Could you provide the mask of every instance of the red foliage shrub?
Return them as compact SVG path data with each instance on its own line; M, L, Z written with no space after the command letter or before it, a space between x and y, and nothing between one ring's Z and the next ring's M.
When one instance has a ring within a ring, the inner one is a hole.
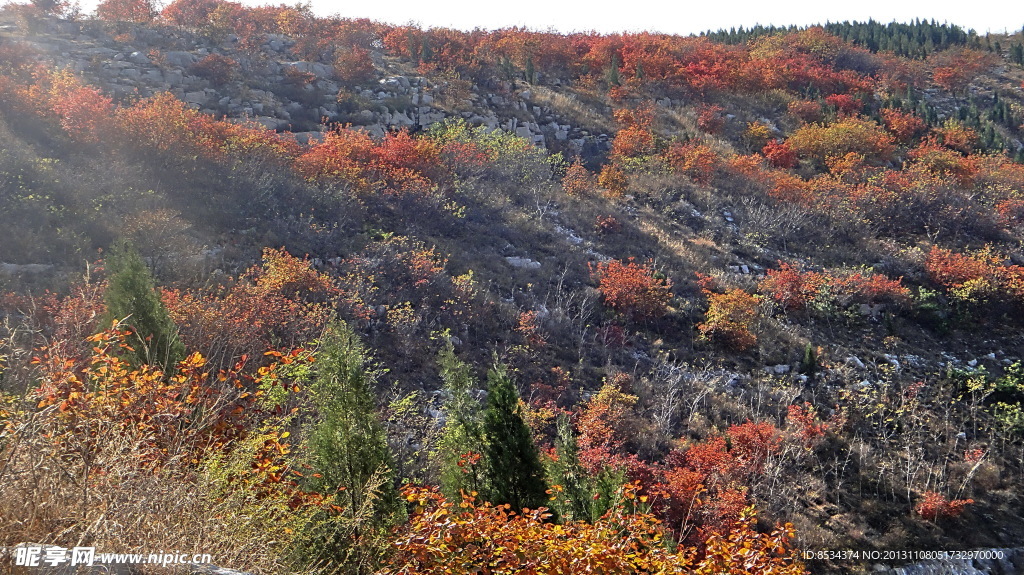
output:
M854 115L858 113L864 105L862 101L848 94L833 94L825 98L825 102L829 105L835 107L838 111L840 115L845 116Z
M697 122L697 127L704 132L711 134L718 134L724 129L725 123L725 119L722 113L725 109L717 105L703 105L698 109Z
M192 73L209 81L216 86L222 86L233 79L239 67L238 63L233 58L214 53L204 57L191 66Z
M567 168L561 181L563 189L568 196L581 196L595 185L594 177L581 162L578 158Z
M772 140L766 143L761 151L772 167L787 169L795 167L798 160L796 152L785 142L780 142Z
M730 426L727 431L732 447L731 454L736 462L737 468L743 475L750 475L763 473L765 466L770 458L778 454L783 442L782 436L778 428L769 422L756 422L748 421L742 424Z
M211 16L218 7L226 3L222 0L174 0L161 10L161 17L176 25L193 28L201 28L209 25Z
M974 503L974 499L956 500L951 501L942 494L932 491L928 491L923 495L922 499L915 508L918 514L924 519L930 521L936 521L943 518L952 518L960 516L966 506Z
M594 228L597 233L601 235L607 235L621 232L622 226L618 219L610 215L605 216L597 216Z
M112 22L124 22L143 23L150 22L156 16L157 11L153 3L149 0L103 0L96 8L97 15L100 19Z
M906 144L927 130L927 123L913 113L900 111L895 109L886 108L881 111L884 125L895 137L897 142Z
M334 67L335 77L345 86L364 85L373 81L376 77L376 71L373 65L369 50L359 46L354 46L347 48L340 48L335 52Z
M637 264L632 257L625 263L617 259L591 265L591 275L599 281L598 288L605 304L635 321L644 321L661 317L667 312L668 304L672 299L671 282L666 278L660 277L650 265Z
M105 139L105 131L110 129L113 118L113 106L111 98L102 94L98 89L85 85L68 70L51 73L48 79L50 85L46 97L49 109L58 116L61 125L72 139L83 142L96 143Z
M526 311L519 313L516 331L522 335L531 348L542 348L547 342L546 337L540 325L536 311Z
M786 310L799 310L803 309L818 296L821 289L827 282L826 277L817 272L803 272L789 263L781 262L778 270L767 270L765 277L760 283L758 288L761 292L766 293Z
M816 419L814 411L810 404L805 402L803 405L792 404L787 409L787 426L791 428L797 439L806 447L811 447L824 435L828 428L827 423L819 423Z

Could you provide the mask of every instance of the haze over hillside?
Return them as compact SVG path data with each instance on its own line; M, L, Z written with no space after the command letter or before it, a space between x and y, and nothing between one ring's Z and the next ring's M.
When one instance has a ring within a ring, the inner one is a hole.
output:
M464 573L489 567L504 573L722 573L849 573L936 558L938 551L985 549L967 559L983 573L1013 573L1024 560L1020 490L1024 480L1024 251L1024 39L1020 31L992 36L933 20L739 28L692 36L440 29L316 15L305 7L250 7L220 0L177 0L159 11L143 0L107 0L96 18L71 18L59 3L41 1L0 10L0 462L0 544L93 545L99 552L211 554L215 564L255 573Z

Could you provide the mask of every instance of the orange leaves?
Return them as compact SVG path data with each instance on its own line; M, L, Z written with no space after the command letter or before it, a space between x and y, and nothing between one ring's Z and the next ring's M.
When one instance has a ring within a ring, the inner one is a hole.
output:
M295 160L295 169L308 180L323 180L343 182L352 186L357 190L365 190L369 187L366 171L373 158L372 153L374 145L368 134L362 131L339 128L326 134L323 141L311 147Z
M580 521L568 521L558 524L546 520L551 516L544 508L516 515L505 505L493 506L468 496L457 506L446 500L436 490L406 487L405 499L415 505L409 523L398 531L388 573L403 575L459 574L481 572L516 574L601 572L608 573L681 573L690 563L690 551L685 549L672 554L662 543L665 528L650 514L628 512L628 503L636 499L636 486L624 486L616 498L620 503L605 516L592 524Z
M37 103L57 115L62 127L72 139L83 142L96 143L104 139L104 130L109 128L113 109L112 100L104 95L97 89L83 84L80 79L69 70L62 70L43 74L40 78L40 84L31 88L42 101Z
M213 391L204 358L198 353L190 355L169 373L148 365L133 368L116 354L125 346L128 332L111 329L88 338L93 347L89 356L79 360L62 357L60 350L48 351L39 360L43 376L35 393L41 407L57 404L59 416L52 423L54 440L71 450L95 450L101 437L105 442L118 438L127 441L142 466L159 466L181 449L203 450L220 446L234 438L241 428L233 422L243 415L231 408L241 408L232 396L219 395ZM232 371L220 374L231 381L241 377ZM190 453L189 459L198 459L197 453Z
M1013 265L1004 265L1001 259L988 247L972 254L962 254L939 248L935 246L930 251L925 261L925 268L931 280L945 288L955 298L965 301L979 301L991 296L1001 295L1018 303L1024 300L1024 267Z
M795 151L785 142L780 142L773 140L767 142L762 149L761 152L773 167L787 169L795 167L798 159Z
M827 423L819 423L813 410L810 404L805 402L803 405L791 404L787 409L787 424L798 439L806 447L811 447L824 435L828 428Z
M609 196L616 197L621 197L626 191L628 184L628 178L626 173L620 167L613 163L609 163L603 167L598 177L598 184L607 191Z
M436 186L447 182L449 174L442 161L444 149L428 138L413 138L405 131L394 134L387 134L380 143L375 143L365 131L343 128L338 128L326 135L323 141L311 147L295 160L295 169L310 181L346 184L359 193L375 190L401 195L411 194L420 195L428 193Z
M216 120L212 117L192 109L169 93L162 93L137 102L131 106L117 110L117 119L122 130L132 137L124 139L149 148L175 153L184 158L197 155L214 160L233 156L238 157L260 154L272 159L287 160L296 154L298 148L294 142L278 136L272 131L257 125L234 123Z
M611 157L615 160L619 160L644 157L653 154L655 150L655 140L651 128L654 116L654 108L650 103L631 109L619 109L614 112L616 122L620 124L621 128L612 141Z
M595 184L594 176L590 172L577 158L566 170L566 172L562 179L562 187L566 194L570 196L580 196L591 189Z
M748 421L742 424L730 426L727 433L732 443L732 455L736 460L740 469L747 474L759 474L763 472L769 459L778 455L783 442L779 429L769 422L756 422Z
M705 316L705 321L696 326L702 338L718 343L739 351L747 350L755 345L757 341L756 335L751 331L751 325L759 316L760 296L749 294L739 288L732 288L723 293L712 292L710 278L704 277L701 281L702 291L708 299L709 306Z
M631 257L625 264L618 259L591 265L591 274L599 283L599 289L605 304L635 321L645 321L663 316L668 310L668 303L672 300L671 283L667 278L660 277L650 265L636 264Z
M669 164L676 172L687 176L696 182L705 185L710 184L719 163L719 156L709 145L690 142L685 144L673 144L665 154L666 159Z
M914 114L909 112L903 112L895 109L887 108L881 111L885 127L893 134L899 143L907 143L927 130L927 126L926 122Z
M995 63L995 58L990 54L977 50L965 48L954 48L934 53L927 60L932 69L932 81L945 90L954 94L958 94L966 90L967 86L980 74Z
M156 10L151 0L102 0L95 9L98 17L109 22L122 22L145 23L150 21L156 16Z

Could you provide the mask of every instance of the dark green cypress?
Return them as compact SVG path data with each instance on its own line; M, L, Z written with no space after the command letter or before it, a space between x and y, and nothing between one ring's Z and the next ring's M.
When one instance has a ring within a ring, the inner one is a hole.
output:
M127 341L134 350L129 352L129 359L134 365L147 364L160 366L165 370L169 369L184 357L185 350L177 335L177 329L155 288L153 277L137 251L127 242L122 241L114 246L105 261L108 283L104 296L107 311L104 323L108 326L114 321L118 321L132 332Z
M533 441L532 434L521 416L518 393L504 366L498 365L488 373L489 393L483 424L486 441L485 456L489 500L495 504L510 504L514 510L520 511L524 508L535 508L547 505L547 486L544 479L544 471L540 462L538 450Z

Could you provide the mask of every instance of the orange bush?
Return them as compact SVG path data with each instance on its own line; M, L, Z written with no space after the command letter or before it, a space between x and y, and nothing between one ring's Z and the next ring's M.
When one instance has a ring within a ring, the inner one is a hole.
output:
M828 157L842 157L851 152L861 154L871 163L881 163L891 159L895 149L893 136L876 123L857 117L845 117L830 125L814 124L805 125L794 132L787 142L799 156L815 159L822 164Z
M927 130L927 123L913 113L905 112L890 108L886 108L881 111L885 127L893 134L898 142L903 143L907 143Z
M609 163L603 167L598 177L598 184L607 191L610 196L615 197L621 197L625 192L628 185L628 179L626 173L618 166L613 163Z
M667 151L665 155L668 163L676 172L687 176L696 182L702 184L710 184L719 163L719 158L717 153L705 144L689 143L685 144L673 144Z
M747 350L755 345L757 341L756 335L751 331L751 325L759 315L760 297L756 295L751 295L739 288L733 288L723 293L715 293L705 289L705 294L708 299L709 305L704 321L697 326L702 338L718 343L739 351Z
M570 575L589 573L692 573L696 574L755 573L782 575L805 575L805 571L790 548L793 531L789 524L765 534L756 530L753 510L741 508L722 533L712 534L705 545L696 548L683 546L672 551L663 542L667 534L664 526L652 515L643 511L648 498L639 494L635 483L619 489L614 499L617 503L607 514L593 523L578 521L552 522L545 508L516 515L508 507L479 502L469 493L459 505L448 501L435 489L408 487L403 494L414 510L408 523L399 529L385 573L398 575L490 572L508 574L560 573Z
M795 167L798 160L796 153L786 142L780 142L772 140L767 142L762 149L761 152L768 161L773 167L787 169Z

